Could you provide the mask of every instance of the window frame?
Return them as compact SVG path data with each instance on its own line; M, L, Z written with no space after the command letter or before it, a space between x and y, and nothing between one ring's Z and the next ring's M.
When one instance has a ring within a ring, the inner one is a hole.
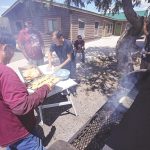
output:
M85 29L86 25L85 20L81 19L78 19L78 31L78 35L81 35L84 39L85 37ZM80 26L79 23L80 22L84 23L84 27L82 28L79 27ZM81 32L81 33L80 34L80 32Z
M97 21L95 21L94 26L94 36L99 36L99 29L100 23ZM96 27L96 23L98 23L97 29ZM96 32L96 30L97 30L97 31Z
M53 32L54 31L56 30L51 31L49 29L49 21L52 20L56 20L57 22L58 27L57 27L56 31L57 30L61 30L61 18L55 17L51 17L53 18L46 18L46 33L50 33L49 34Z

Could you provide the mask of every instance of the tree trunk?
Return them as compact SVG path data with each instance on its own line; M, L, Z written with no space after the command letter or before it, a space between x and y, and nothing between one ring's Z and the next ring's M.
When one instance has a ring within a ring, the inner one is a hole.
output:
M133 9L132 2L132 0L122 0L124 12L126 17L129 22L131 26L123 32L123 33L119 39L116 46L116 54L118 65L118 69L121 73L125 74L131 71L133 71L132 54L132 52L134 52L136 48L136 39L140 36L142 32L143 26L144 17L141 17L137 16L137 15Z

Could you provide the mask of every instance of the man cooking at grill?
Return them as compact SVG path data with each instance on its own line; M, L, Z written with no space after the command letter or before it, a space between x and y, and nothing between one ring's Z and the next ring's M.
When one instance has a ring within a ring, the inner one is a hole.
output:
M24 83L21 82L21 81L15 72L10 68L6 66L10 61L13 56L14 52L14 40L10 34L0 31L0 147L7 147L7 150L44 150L44 146L43 148L40 138L37 135L35 128L36 119L34 115L34 108L35 108L41 104L47 96L51 89L50 85L44 85L33 93L34 94L29 95L29 94L26 87Z
M55 66L55 70L58 70L62 68L66 69L70 71L70 78L75 79L76 79L76 68L75 57L73 55L73 48L72 44L69 40L65 39L61 31L54 31L52 34L52 38L53 44L51 44L51 45L48 56L49 64L50 69L52 67L52 63L53 59L52 53L55 52L58 57L60 61L60 65L56 67ZM75 94L76 92L75 88L74 88L70 91Z

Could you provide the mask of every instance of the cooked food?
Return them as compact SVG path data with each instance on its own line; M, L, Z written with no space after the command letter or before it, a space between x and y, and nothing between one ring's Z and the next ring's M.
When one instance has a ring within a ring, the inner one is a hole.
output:
M54 76L50 75L45 75L42 77L38 78L32 82L29 86L29 88L34 90L39 88L45 84L47 84L51 86L54 86L60 79Z
M33 80L35 78L39 77L41 75L40 71L36 68L28 68L30 69L22 70L22 74L26 81L27 80Z

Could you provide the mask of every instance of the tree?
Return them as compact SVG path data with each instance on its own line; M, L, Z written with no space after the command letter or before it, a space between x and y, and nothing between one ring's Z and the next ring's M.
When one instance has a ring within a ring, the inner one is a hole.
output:
M126 17L130 24L130 27L124 31L124 32L120 37L117 43L116 48L116 53L118 64L118 68L122 73L126 73L130 71L133 66L132 65L132 58L131 54L134 50L135 52L136 44L136 39L143 33L144 17L141 17L137 15L133 8L134 8L134 6L140 5L141 1L142 0L87 0L87 4L94 2L96 7L99 10L97 11L103 10L105 14L108 11L112 12L113 14L118 13L121 8L123 9ZM65 0L65 2L68 6L69 5L72 3L79 7L79 6L84 7L85 1L83 0ZM150 3L150 0L144 0L148 3Z

